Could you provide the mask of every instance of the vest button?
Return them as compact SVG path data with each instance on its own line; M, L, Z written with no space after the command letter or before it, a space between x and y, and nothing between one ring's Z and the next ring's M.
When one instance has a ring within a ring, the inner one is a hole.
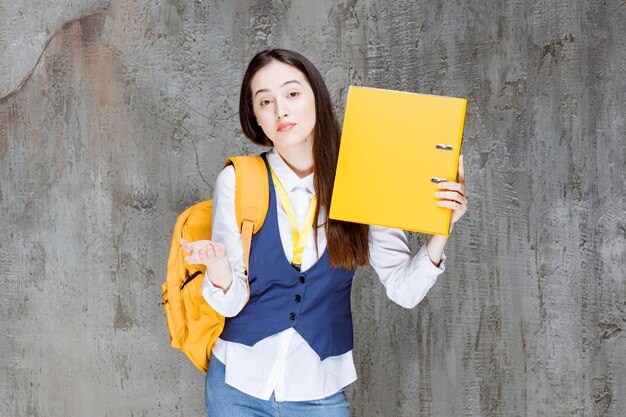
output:
M299 282L302 284L304 284L306 281L306 277L303 275L302 274L299 278Z
M300 296L302 295L296 294L294 298L296 302L301 302L302 297Z
M296 319L296 314L293 312L291 312L289 316L290 320L292 320L292 321Z

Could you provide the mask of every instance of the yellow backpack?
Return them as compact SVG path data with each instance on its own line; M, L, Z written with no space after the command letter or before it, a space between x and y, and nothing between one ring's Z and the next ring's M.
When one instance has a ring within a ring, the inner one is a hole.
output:
M162 284L163 300L161 304L165 310L170 338L171 346L184 352L192 363L202 371L206 372L212 348L223 329L225 320L223 316L212 309L202 296L202 285L204 277L205 265L188 265L184 260L185 254L179 243L181 237L188 241L211 240L212 201L208 200L197 204L186 209L177 219L169 255L166 281ZM247 273L252 235L262 227L268 209L269 199L269 187L265 163L260 156L242 156L230 158L226 161L225 166L234 165L236 176L236 191L235 202L237 223L242 234L245 268Z

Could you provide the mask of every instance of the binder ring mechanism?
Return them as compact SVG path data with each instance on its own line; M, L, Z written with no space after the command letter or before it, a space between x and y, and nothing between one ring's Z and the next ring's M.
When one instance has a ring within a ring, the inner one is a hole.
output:
M435 146L438 150L443 151L450 151L453 149L452 145L447 145L444 143L439 143ZM444 182L448 181L447 179L443 178L436 177L432 177L429 182L435 182L433 183L439 184L440 182Z
M451 151L453 150L453 146L446 144L436 144L436 149L439 150ZM432 183L440 183L445 182L448 180L446 178L432 177L431 180Z

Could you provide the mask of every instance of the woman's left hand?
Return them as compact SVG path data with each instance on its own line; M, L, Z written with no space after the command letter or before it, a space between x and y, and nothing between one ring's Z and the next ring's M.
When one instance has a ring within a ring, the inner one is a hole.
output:
M466 213L468 205L468 194L465 185L464 158L462 154L459 159L458 170L458 182L443 182L438 184L439 190L433 194L440 200L437 203L438 206L452 209L451 223L451 227Z

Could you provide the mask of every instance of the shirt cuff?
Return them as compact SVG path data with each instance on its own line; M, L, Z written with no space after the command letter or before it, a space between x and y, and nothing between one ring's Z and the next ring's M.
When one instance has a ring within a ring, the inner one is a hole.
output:
M233 287L234 281L231 285L228 291L225 293L223 289L215 286L209 278L205 277L203 284L203 296L207 290L212 298L220 298L224 299Z
M208 277L205 277L202 288L202 294L207 303L218 313L226 317L232 317L238 314L245 304L248 297L248 291L246 283L234 277L230 287L226 293L220 288L217 287L212 283Z
M429 270L431 272L438 275L445 271L445 262L447 258L444 251L441 256L441 259L438 267L431 260L426 247L425 242L421 247L416 255L416 258L426 258Z

